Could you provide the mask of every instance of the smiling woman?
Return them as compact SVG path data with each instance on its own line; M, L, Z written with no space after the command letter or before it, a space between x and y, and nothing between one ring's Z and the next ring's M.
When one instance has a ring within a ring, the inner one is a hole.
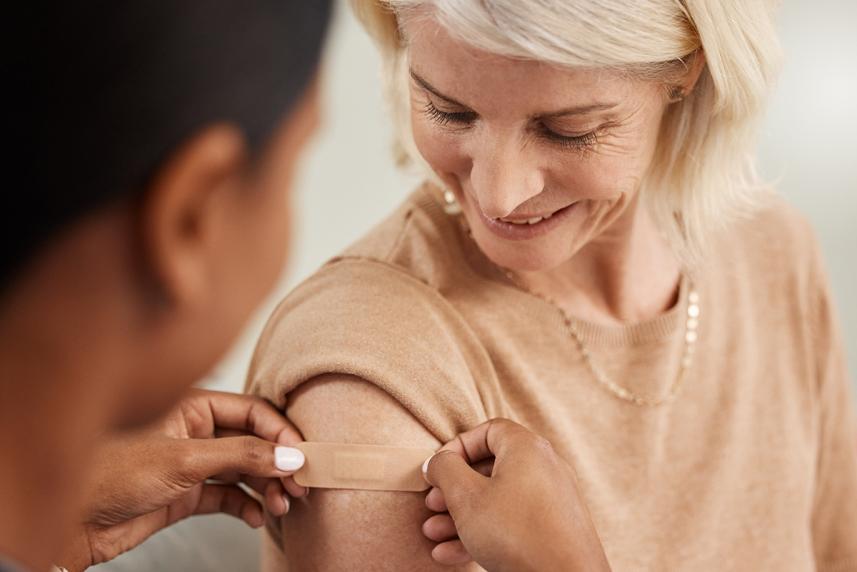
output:
M857 559L857 457L855 416L821 257L808 224L756 178L752 167L753 135L780 57L766 2L688 0L519 2L515 1L392 0L353 3L385 58L387 83L400 145L400 159L423 165L428 180L386 220L297 288L279 306L260 341L250 373L250 389L284 406L308 439L433 447L488 418L509 417L546 436L574 470L613 570L732 569L838 569ZM430 514L419 494L324 490L295 505L273 532L290 566L299 569L430 570L440 561L467 566L465 554L441 551L456 531L419 525Z
M430 78L414 76L414 66L425 65L415 59L415 35L434 26L440 34L463 39L480 73L477 95L484 102L486 94L518 94L537 112L545 112L552 121L541 125L543 137L561 146L590 150L604 130L616 130L615 115L631 111L628 104L641 104L653 89L679 104L659 108L665 117L650 117L662 134L648 164L646 200L675 247L687 259L699 254L710 230L755 203L762 187L755 174L752 161L756 125L777 72L780 53L771 15L773 2L727 3L602 0L596 4L494 2L489 10L463 2L432 2L396 0L383 3L388 9L372 9L373 2L355 2L356 9L379 44L385 62L388 93L397 122L402 161L416 161L428 167L413 142L419 124L405 120L409 112L422 110L444 123L460 126L479 117L451 93L440 93L426 81L448 77L453 83L465 74L450 61L443 62L443 50L430 51L432 65L441 72ZM549 104L539 109L529 78L512 73L492 75L490 66L479 54L527 62L539 61L541 68L571 68L589 77L588 85L598 85L595 91L585 92L586 82L560 83L557 73L552 84L540 83L539 96ZM447 107L437 108L431 100L416 106L407 102L409 75ZM613 89L642 90L641 97L627 101ZM625 102L626 106L611 115L596 113ZM425 40L435 49L445 45L429 35ZM454 84L463 97L466 86ZM494 83L480 83L491 75ZM606 102L593 97L604 93Z

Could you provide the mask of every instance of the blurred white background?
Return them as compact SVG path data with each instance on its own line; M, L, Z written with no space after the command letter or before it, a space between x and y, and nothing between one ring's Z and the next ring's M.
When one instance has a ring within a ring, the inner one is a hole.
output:
M768 178L779 181L778 190L812 220L822 243L844 332L853 381L857 357L857 147L857 36L857 3L852 0L789 0L781 7L780 26L786 61L778 88L770 108L760 144L761 169ZM391 130L379 88L379 60L373 46L344 4L340 4L326 53L325 121L296 182L296 235L288 272L231 352L206 382L213 388L240 391L254 343L274 305L289 289L372 227L407 195L419 179L394 170L390 154ZM179 570L224 571L258 569L258 535L226 517L194 518L154 537L140 549L98 569L104 571Z

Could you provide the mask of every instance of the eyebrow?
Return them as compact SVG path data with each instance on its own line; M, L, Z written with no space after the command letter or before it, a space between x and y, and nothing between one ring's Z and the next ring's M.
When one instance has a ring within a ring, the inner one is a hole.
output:
M593 112L609 110L618 106L619 102L607 102L603 103L596 103L578 106L574 106L547 113L534 114L533 118L556 118L574 115L582 115ZM412 68L409 71L412 79L424 89L439 98L451 104L467 109L470 108L468 106L444 94L419 75Z
M457 106L470 109L467 106L448 96L443 94L426 80L420 76L412 69L410 69L410 75L413 80L423 88L439 98L444 100L447 102Z

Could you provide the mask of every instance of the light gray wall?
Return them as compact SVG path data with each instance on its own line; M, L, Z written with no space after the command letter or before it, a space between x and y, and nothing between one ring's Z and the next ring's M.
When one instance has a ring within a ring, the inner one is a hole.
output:
M760 147L761 167L766 176L780 179L778 190L812 220L822 244L837 304L853 379L857 360L857 37L853 30L857 20L857 3L850 0L786 1L781 14L780 25L786 60L781 80L769 111Z
M852 29L857 20L857 2L848 0L786 1L781 12L782 39L788 59L767 119L760 150L764 174L780 179L779 190L813 220L823 246L839 307L852 371L857 363L857 180L857 36ZM371 44L347 10L341 10L333 30L327 58L326 120L323 130L310 151L297 184L298 228L289 273L231 353L210 377L209 386L240 391L253 344L275 301L329 258L356 239L393 208L417 181L393 169L389 152L390 128L381 100L378 82L378 58ZM252 570L257 568L257 536L226 517L191 520L150 540L143 549L100 568L104 571L181 570Z

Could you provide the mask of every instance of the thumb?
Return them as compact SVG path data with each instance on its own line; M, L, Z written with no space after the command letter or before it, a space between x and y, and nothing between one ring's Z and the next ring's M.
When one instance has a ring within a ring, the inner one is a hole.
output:
M278 445L253 436L242 436L207 439L191 439L186 441L186 450L184 462L180 465L189 469L187 477L198 482L217 474L233 472L259 477L282 477L291 475L306 462L303 453L298 449Z
M469 466L465 459L455 451L443 450L438 452L427 460L423 466L424 477L429 483L442 491L448 506L456 506L459 499L464 498L477 487L481 485L482 481L486 478Z

